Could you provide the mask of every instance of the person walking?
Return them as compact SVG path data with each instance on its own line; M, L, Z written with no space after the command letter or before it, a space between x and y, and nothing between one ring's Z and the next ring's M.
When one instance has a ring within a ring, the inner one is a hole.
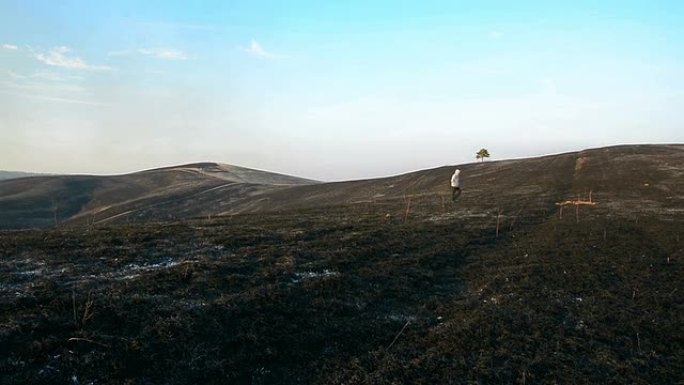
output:
M459 197L461 193L460 184L460 170L456 169L453 174L450 182L452 189L452 201L454 201Z

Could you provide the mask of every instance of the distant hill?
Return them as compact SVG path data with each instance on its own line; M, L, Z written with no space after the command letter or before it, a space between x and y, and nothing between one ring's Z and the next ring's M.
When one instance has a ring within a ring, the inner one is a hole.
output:
M32 176L43 175L45 174L29 173L25 172L7 171L0 170L0 181L3 180L13 179Z
M0 182L0 228L20 228L53 226L57 224L72 225L106 223L113 221L145 221L210 215L220 211L222 207L273 190L279 190L293 186L317 183L311 180L234 166L215 163L200 163L149 170L130 174L114 176L68 175L12 179Z
M650 212L665 215L684 215L684 145L627 145L602 148L533 158L475 163L460 165L463 193L453 207L450 201L449 178L455 166L447 166L384 178L344 182L322 183L285 175L214 163L202 163L157 169L119 176L45 176L0 182L0 227L9 228L41 227L56 225L78 225L174 219L246 213L279 212L335 206L362 205L381 211L384 204L411 199L414 207L433 205L438 208L447 204L454 215L469 215L486 210L504 210L509 213L523 209L555 213L557 202L591 195L606 209L618 213Z

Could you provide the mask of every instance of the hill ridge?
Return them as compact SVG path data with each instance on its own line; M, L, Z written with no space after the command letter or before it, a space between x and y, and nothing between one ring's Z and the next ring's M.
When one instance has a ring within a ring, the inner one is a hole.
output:
M460 167L463 193L457 204L447 210L455 214L465 215L494 209L515 210L521 209L553 211L557 202L576 198L592 192L593 197L615 212L628 213L646 209L666 214L684 213L684 145L678 144L658 145L619 145L530 158L512 159L444 166L380 178L324 183L286 175L213 162L203 162L172 166L113 176L45 176L4 181L0 183L0 228L47 227L56 224L74 226L125 221L139 222L209 216L324 208L324 207L367 204L374 207L368 211L381 211L383 206L412 199L413 210L429 212L445 211L449 200L449 178L455 167Z

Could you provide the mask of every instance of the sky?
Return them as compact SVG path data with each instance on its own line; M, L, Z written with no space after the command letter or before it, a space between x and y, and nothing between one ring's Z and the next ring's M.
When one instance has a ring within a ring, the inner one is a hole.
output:
M116 174L201 161L213 161L327 181L358 179L394 175L415 170L473 162L479 148L488 148L492 160L534 156L626 143L684 143L684 1L400 1L237 1L132 1L0 0L0 169L52 173Z

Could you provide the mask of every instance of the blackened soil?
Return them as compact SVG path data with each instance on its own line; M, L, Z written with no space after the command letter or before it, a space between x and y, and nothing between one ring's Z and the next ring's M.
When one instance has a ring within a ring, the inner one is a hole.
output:
M464 213L447 205L436 213L413 209L405 202L391 208L374 209L371 205L167 223L82 229L0 232L0 384L189 384L377 384L381 383L444 384L578 384L674 384L682 381L684 370L683 218L651 215L620 217L588 206L559 218L557 211L521 210L504 217L496 211Z

